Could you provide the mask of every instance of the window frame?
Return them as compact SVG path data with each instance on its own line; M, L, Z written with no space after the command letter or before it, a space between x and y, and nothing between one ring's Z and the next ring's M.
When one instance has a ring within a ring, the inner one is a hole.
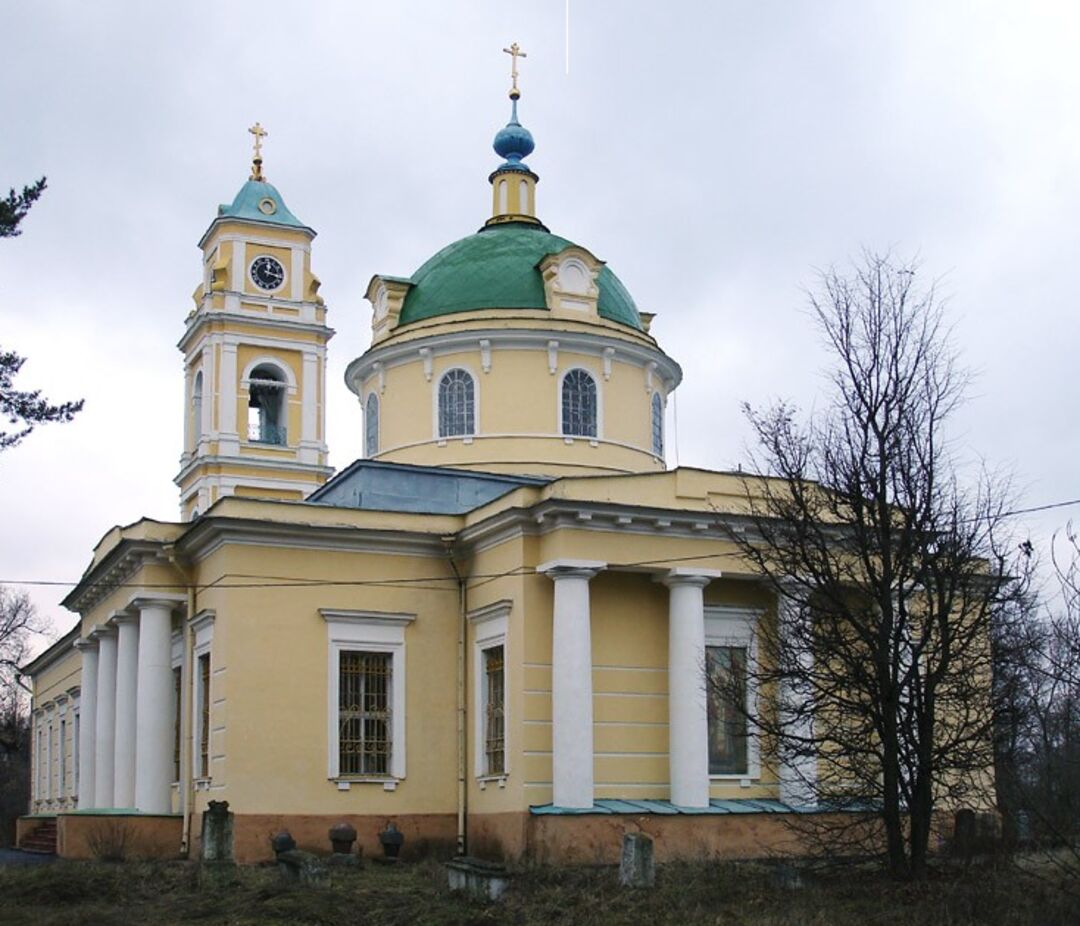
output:
M650 400L650 428L651 448L653 455L662 459L664 458L666 448L665 415L666 407L664 398L658 389L652 392Z
M209 611L198 614L191 622L191 629L194 637L188 682L191 694L191 735L189 741L191 776L196 785L207 786L212 779L213 753L212 749L213 719L213 677L216 670L212 652L213 631L215 614ZM209 683L205 692L201 683L200 660L204 655L209 661ZM205 736L207 746L205 775L201 766L204 725L206 725ZM204 697L208 703L204 704Z
M603 434L603 403L599 377L596 372L583 365L578 364L570 367L563 371L559 377L557 385L557 433L569 442L575 440L599 441ZM592 381L595 393L595 434L591 435L567 433L564 426L564 408L565 386L566 379L575 372L585 373Z
M381 404L377 392L373 391L368 393L364 403L364 456L369 459L374 458L380 451ZM374 416L371 412L374 403Z
M358 782L379 782L391 789L406 776L406 627L415 620L415 615L391 612L355 611L332 609L319 609L327 627L327 778L345 789ZM342 774L340 770L339 711L340 685L340 654L343 650L391 654L391 693L390 756L388 775Z
M757 624L764 611L756 609L715 606L705 606L705 647L728 647L745 648L747 680L746 689L747 711L747 772L709 774L709 780L713 782L738 781L747 786L750 782L761 780L760 736L755 730L752 718L759 715L760 701L758 687L754 680L758 665Z
M473 626L474 764L474 776L480 782L505 780L511 772L509 741L510 723L509 695L510 687L509 655L507 646L508 634L508 621L512 603L507 600L502 600L468 613L468 620ZM485 667L485 652L501 645L503 651L503 771L492 773L487 766L486 736L487 732L487 681Z
M471 441L479 433L480 408L479 381L474 372L467 366L460 364L455 364L440 372L437 376L433 377L433 434L435 439L440 442L451 440ZM441 424L442 420L441 410L442 384L449 375L458 371L468 377L472 385L472 414L471 429L465 433L457 434L442 434Z

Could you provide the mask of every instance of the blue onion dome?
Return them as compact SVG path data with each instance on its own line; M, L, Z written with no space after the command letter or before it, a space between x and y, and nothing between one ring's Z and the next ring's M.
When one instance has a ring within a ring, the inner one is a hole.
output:
M517 115L517 102L515 98L512 102L512 114L510 122L498 132L492 145L496 153L505 160L499 169L504 170L529 170L522 160L534 151L535 145L532 134L519 123Z

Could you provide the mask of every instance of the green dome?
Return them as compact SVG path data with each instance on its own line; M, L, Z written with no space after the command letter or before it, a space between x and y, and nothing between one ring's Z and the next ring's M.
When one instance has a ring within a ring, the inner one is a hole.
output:
M491 226L447 246L424 263L410 278L412 285L406 296L398 324L406 324L443 315L479 309L547 309L543 280L538 266L545 256L562 251L574 244L537 226L508 223ZM598 275L598 312L604 318L642 331L639 314L632 297L612 271L605 265Z

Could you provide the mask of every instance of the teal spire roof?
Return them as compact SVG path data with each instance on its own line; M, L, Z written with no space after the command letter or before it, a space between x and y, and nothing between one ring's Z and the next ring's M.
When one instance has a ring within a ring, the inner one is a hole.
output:
M510 122L496 134L492 147L498 155L506 160L497 170L529 171L530 169L522 160L535 150L535 142L530 132L519 123L517 112L517 99L512 97L512 112Z
M547 309L544 285L539 265L547 255L561 252L574 244L568 240L552 234L541 226L517 223L506 223L486 227L477 233L448 245L425 262L410 278L412 285L407 294L399 318L399 325L454 313L485 309ZM597 280L599 290L598 311L601 317L643 331L637 307L627 289L608 267L603 266Z
M262 223L310 230L304 223L291 213L277 189L271 184L263 180L250 179L243 185L231 204L221 204L218 209L218 218L233 218Z

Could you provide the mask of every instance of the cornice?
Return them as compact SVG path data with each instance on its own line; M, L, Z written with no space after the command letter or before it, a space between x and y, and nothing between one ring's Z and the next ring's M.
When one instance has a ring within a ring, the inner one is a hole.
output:
M178 349L185 353L200 330L211 323L217 321L233 324L241 324L261 328L283 330L293 332L301 332L323 336L328 342L337 331L325 325L315 322L306 322L274 316L269 316L227 311L205 311L199 308L189 320L184 333L177 343ZM294 308L299 308L305 305L316 305L315 303L286 300L265 300L268 304L271 302ZM231 293L245 299L250 298L246 295Z
M194 456L183 465L179 473L174 478L174 483L178 485L197 468L207 465L236 466L252 469L281 470L308 475L321 475L329 479L335 472L333 467L307 463L300 463L293 460L283 460L269 459L252 456L239 456L212 454ZM294 450L291 446L284 450Z
M226 545L241 545L297 548L301 549L446 558L445 545L439 534L419 531L380 529L349 525L313 525L238 518L204 517L177 543L178 550L193 562L201 561Z
M421 349L430 350L432 356L459 352L463 349L481 349L480 340L489 342L485 349L513 350L518 349L548 351L552 341L557 341L559 351L567 350L631 362L644 368L655 363L655 371L669 392L681 382L682 372L680 365L657 347L624 339L607 333L598 333L549 328L479 328L436 334L375 346L350 363L345 374L346 385L359 396L362 382L379 369L376 364L386 368L419 360Z
M168 563L168 558L164 551L166 543L162 541L123 539L100 562L89 569L61 603L64 607L81 614L85 614L115 589L121 587L143 566L156 562Z

